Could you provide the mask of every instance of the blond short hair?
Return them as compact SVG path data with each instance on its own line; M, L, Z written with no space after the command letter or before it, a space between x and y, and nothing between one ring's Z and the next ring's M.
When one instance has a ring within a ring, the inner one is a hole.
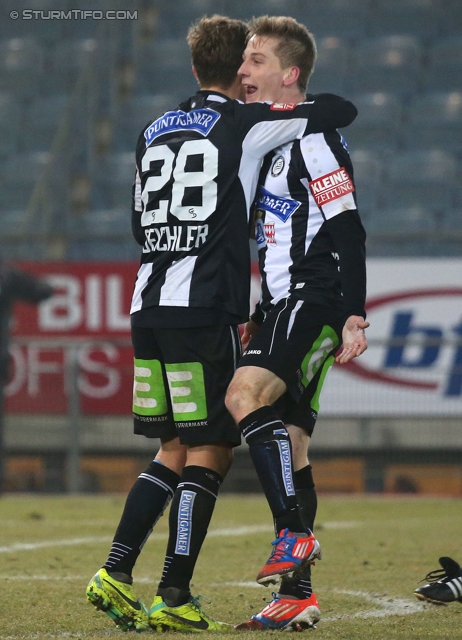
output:
M249 21L249 37L270 37L279 41L275 49L275 53L279 59L283 69L293 66L299 67L300 73L297 83L300 90L305 92L310 77L314 69L317 52L314 36L304 25L298 22L294 18L283 16L262 16Z

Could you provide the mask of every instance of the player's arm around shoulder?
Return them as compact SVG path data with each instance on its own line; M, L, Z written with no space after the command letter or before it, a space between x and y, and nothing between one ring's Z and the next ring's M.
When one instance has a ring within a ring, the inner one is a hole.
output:
M349 100L334 94L322 93L323 94L307 95L307 103L313 103L309 117L309 132L317 133L332 130L349 126L355 119L358 114L356 106Z
M296 104L256 102L247 105L234 101L235 121L247 151L252 151L254 155L264 155L274 148L295 139L311 133L317 133L334 130L338 128L348 126L355 119L357 112L356 107L349 101L331 94L320 94L312 100Z

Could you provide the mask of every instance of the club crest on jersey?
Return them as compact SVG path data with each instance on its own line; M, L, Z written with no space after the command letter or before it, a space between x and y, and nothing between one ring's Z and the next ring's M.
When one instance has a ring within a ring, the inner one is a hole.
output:
M260 186L257 192L256 208L271 213L281 220L282 222L286 222L289 218L299 207L301 203L298 201L287 198L277 197L262 187Z
M354 191L354 186L345 168L342 167L332 172L314 180L309 183L312 194L318 206L321 206L348 194Z
M284 157L279 155L275 159L272 165L271 169L271 173L272 177L276 177L280 175L284 169L285 163Z
M147 147L159 136L169 133L181 131L195 131L206 137L220 117L220 113L208 108L204 109L199 109L186 112L180 110L176 111L169 111L158 118L145 130L144 135L146 142Z
M271 110L280 111L292 110L296 108L297 104L298 103L272 103L270 108Z

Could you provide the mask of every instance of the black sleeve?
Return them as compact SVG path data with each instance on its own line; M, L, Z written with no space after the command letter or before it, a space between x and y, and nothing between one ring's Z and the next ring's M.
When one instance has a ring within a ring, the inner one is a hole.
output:
M258 302L255 307L255 311L251 314L250 318L256 325L260 326L263 322L265 317L263 312L261 308L260 302Z
M333 94L318 94L309 97L309 99L314 101L309 117L309 125L307 128L307 133L318 133L348 126L353 122L358 113L354 103Z
M366 233L357 210L349 210L341 213L324 222L324 226L331 236L335 249L339 256L340 276L343 295L343 316L344 323L350 315L356 315L365 318L366 281L365 246Z

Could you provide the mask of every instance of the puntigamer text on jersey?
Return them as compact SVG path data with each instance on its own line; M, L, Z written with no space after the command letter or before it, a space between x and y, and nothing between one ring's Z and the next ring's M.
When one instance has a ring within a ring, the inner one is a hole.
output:
M205 136L208 134L220 117L220 114L210 109L197 109L189 112L179 111L169 111L157 119L148 127L144 133L147 148L151 144L154 139L161 135L177 131L188 130L193 130Z

